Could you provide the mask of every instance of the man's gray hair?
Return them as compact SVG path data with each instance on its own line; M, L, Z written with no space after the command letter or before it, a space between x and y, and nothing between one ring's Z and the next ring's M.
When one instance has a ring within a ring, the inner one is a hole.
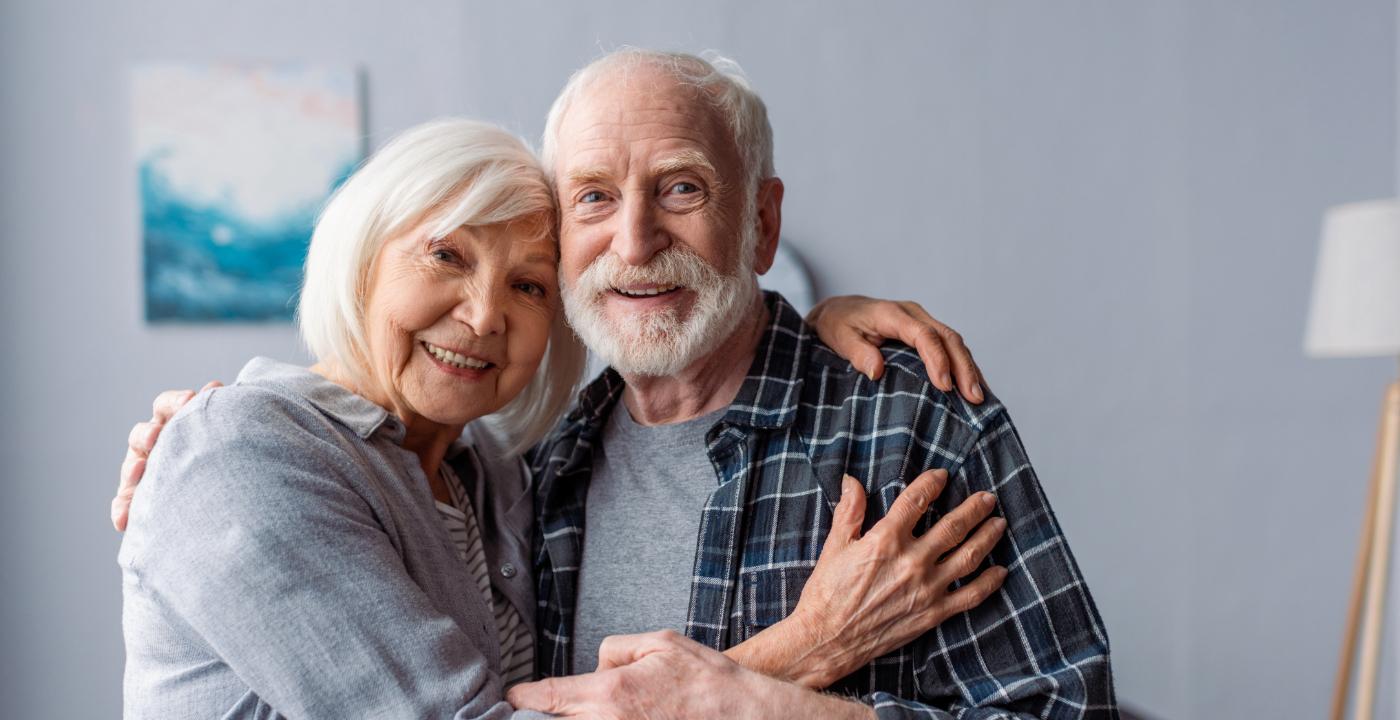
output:
M702 90L729 131L744 164L747 196L750 203L760 181L774 176L773 138L765 104L753 89L738 63L713 51L706 51L699 56L683 53L659 51L633 47L624 47L608 53L573 74L549 110L542 143L541 154L547 172L557 175L557 150L559 127L566 112L581 91L598 78L612 71L628 72L637 67L660 68L680 82Z

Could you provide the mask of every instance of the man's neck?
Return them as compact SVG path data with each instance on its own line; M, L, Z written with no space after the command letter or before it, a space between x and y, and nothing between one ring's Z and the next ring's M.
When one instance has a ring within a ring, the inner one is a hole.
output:
M634 420L640 425L657 425L677 423L716 411L732 403L744 381L759 343L768 324L769 312L760 293L746 313L747 319L727 338L708 353L677 374L669 376L622 376L626 384L622 400Z

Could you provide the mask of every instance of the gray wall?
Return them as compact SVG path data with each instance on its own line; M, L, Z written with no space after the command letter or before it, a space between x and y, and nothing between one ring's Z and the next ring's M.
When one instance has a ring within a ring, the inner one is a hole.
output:
M367 70L372 146L403 127L442 114L470 114L537 137L547 105L571 69L616 44L723 50L743 62L770 105L787 194L785 235L806 256L824 293L858 292L915 299L963 331L1018 423L1110 628L1121 698L1164 718L1319 717L1327 704L1381 386L1394 371L1386 361L1306 361L1299 350L1321 210L1331 203L1394 194L1396 171L1396 7L1394 2L962 3L617 3L303 2L29 2L0 4L0 305L6 337L0 391L13 411L0 438L0 538L6 593L0 625L5 716L106 717L118 715L122 658L116 536L105 519L126 432L158 390L232 377L250 354L303 357L288 327L146 327L141 323L136 199L124 70L140 60L300 59L357 64Z

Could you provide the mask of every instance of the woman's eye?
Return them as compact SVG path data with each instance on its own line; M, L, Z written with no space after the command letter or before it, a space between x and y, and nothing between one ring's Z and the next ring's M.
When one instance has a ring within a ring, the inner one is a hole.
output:
M600 191L590 191L582 196L579 201L579 202L588 204L600 202L605 199L605 195Z
M450 250L442 248L432 250L432 257L442 262L456 262L458 259L456 254Z
M539 284L531 282L522 282L516 284L515 287L525 293L538 297L544 297L546 293L545 289Z

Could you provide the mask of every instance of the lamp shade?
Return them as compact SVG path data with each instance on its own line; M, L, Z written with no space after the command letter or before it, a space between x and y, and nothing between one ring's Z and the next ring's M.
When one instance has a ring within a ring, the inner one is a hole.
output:
M1309 355L1324 357L1355 357L1400 354L1400 200L1391 199L1342 205L1331 208L1326 212L1316 268L1304 348Z

